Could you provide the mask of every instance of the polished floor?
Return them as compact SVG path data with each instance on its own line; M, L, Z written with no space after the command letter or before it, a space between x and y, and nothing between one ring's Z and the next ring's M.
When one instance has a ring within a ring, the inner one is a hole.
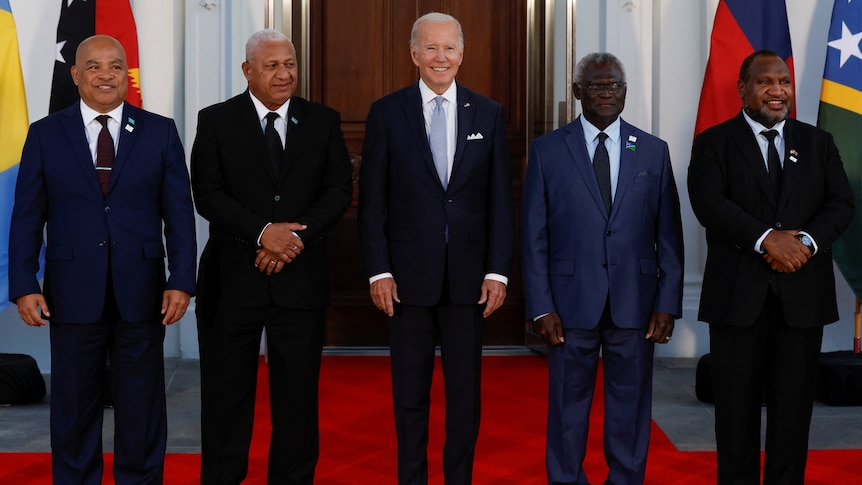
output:
M695 396L695 374L697 359L679 358L657 358L654 372L654 395L653 418L680 451L714 451L713 406L699 402ZM200 453L199 400L200 396L198 361L169 359L165 363L169 420L168 453ZM49 413L47 395L42 402L26 405L0 407L0 452L46 452L50 450L48 433ZM815 406L811 429L810 449L862 449L862 407L831 407L818 402ZM112 449L113 422L111 410L105 410L104 441L106 452ZM524 348L506 348L485 349L487 353L502 354L517 354L531 351ZM329 354L351 352L344 349L326 349ZM385 350L370 351L379 354Z

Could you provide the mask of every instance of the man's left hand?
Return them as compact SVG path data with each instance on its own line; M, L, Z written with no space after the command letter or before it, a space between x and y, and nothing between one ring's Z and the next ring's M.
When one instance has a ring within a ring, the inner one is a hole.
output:
M486 318L499 308L504 302L506 295L506 285L498 281L489 279L485 279L482 283L480 300L478 302L479 305L486 304L485 308L483 312L483 317Z
M654 312L651 314L647 332L645 338L653 341L659 344L668 344L671 339L674 326L674 319L670 314L662 312Z
M161 312L164 317L162 325L171 325L183 317L189 305L191 295L185 291L179 290L164 290Z

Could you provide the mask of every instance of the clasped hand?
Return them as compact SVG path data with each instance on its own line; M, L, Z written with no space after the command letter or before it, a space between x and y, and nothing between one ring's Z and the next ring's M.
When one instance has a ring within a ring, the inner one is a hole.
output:
M261 248L257 250L254 264L260 271L270 275L280 272L285 264L289 264L299 256L304 248L302 240L297 233L306 229L307 225L296 223L273 223L266 228L261 236Z
M796 238L798 231L794 230L773 230L767 235L762 244L765 253L763 257L774 271L785 273L791 273L797 271L810 259L811 255L809 249Z

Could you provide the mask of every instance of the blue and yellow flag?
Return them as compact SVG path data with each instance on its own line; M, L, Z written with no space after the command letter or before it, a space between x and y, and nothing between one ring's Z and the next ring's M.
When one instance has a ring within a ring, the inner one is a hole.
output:
M11 10L9 0L0 0L0 311L8 305L8 243L9 229L19 162L29 125L24 85L18 46L17 33Z
M827 53L820 98L820 102L817 125L832 133L839 150L855 196L856 214L849 228L833 246L833 258L856 296L862 299L862 52L859 45L862 40L862 1L835 0L827 44Z

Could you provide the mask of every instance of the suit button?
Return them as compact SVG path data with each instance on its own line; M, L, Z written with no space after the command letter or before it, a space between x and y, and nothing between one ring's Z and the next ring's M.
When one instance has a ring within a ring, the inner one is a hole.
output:
M275 195L274 197L274 201L276 202L280 201L281 198L280 195Z
M105 247L107 245L106 241L103 240L98 243L99 247Z
M446 199L446 203L452 203L454 202L453 199Z
M603 268L607 268L608 266L609 265L605 262L601 264L603 265L602 266Z
M606 233L607 237L608 235L609 237L614 235L614 232L612 231L607 231Z
M104 210L106 213L110 213L111 209L109 206L106 206L104 209Z
M782 223L778 222L776 222L774 226L775 226L776 229L780 229L782 227Z

